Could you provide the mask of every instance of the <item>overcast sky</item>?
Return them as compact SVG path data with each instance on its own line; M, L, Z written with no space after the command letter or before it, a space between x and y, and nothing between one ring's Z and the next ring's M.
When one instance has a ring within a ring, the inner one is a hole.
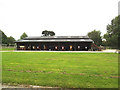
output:
M19 39L21 34L24 32L26 32L28 36L41 36L42 31L45 30L50 30L55 32L56 34L56 36L76 36L85 35L89 32L95 29L98 30L100 30L102 32L102 36L105 32L106 34L106 25L110 24L111 20L118 15L118 1L120 0L0 0L0 29L8 36L12 36L16 39Z

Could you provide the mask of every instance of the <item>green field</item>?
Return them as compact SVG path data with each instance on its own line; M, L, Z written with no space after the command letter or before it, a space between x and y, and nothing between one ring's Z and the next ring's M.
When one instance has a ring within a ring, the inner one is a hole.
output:
M0 51L10 51L15 50L15 48L11 48L10 46L10 48L4 47L5 48L1 48Z
M26 85L30 85L49 86L53 87L72 88L117 88L118 86L118 62L117 57L118 59L118 54L110 53L82 53L64 52L66 53L58 52L3 52L2 55L2 63L3 67L2 68L3 70L2 75L2 79L3 83L14 85L21 85L19 84Z

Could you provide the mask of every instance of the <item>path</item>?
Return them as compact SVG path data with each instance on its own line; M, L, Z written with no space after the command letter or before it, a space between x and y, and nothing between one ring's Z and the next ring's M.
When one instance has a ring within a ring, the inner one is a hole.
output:
M97 51L26 51L18 50L20 51L15 50L9 51L0 51L1 52L72 52L85 53L83 52L88 53L116 53L120 52L120 51L119 51L115 49L105 49L107 50Z

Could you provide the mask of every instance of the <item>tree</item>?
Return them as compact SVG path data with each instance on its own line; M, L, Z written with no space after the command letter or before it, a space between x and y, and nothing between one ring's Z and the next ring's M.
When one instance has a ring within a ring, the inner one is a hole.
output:
M45 36L54 36L56 34L52 31L44 30L43 32L42 30L42 35Z
M104 37L106 40L107 45L111 46L113 48L118 48L118 37L120 34L120 15L111 20L111 24L108 24L107 27L107 32L108 33L104 34Z
M8 44L7 36L5 35L3 31L0 30L0 39L2 36L2 44Z
M9 37L8 38L8 44L14 44L15 39L11 36Z
M45 30L43 31L42 32L43 36L49 36L49 31Z
M96 45L100 46L102 44L101 33L102 32L94 30L90 32L89 31L88 35L94 42Z
M49 35L51 36L55 36L55 33L53 31L49 31Z
M11 36L9 37L6 36L3 31L0 30L0 42L2 38L2 44L8 44L6 45L13 44L14 44L15 39Z
M20 39L24 39L25 37L29 37L28 36L25 32L20 36Z

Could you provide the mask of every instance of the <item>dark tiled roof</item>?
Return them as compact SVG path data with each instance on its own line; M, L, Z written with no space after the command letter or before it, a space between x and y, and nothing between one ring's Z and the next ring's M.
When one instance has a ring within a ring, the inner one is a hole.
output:
M68 38L72 39L73 38L78 38L76 39L81 38L90 38L87 36L31 36L24 38L28 40L33 39L45 39L43 38L48 39L54 38L54 39L58 38L56 39L63 39L61 38L65 39L69 39Z
M26 37L25 39L17 41L15 42L93 42L93 40L92 40L87 36L33 36L35 37L31 36L30 37Z

